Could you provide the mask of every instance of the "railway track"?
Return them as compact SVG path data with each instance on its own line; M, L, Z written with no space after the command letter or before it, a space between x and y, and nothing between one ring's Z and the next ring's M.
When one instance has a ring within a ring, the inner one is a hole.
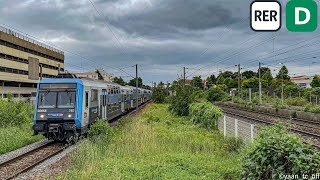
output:
M291 118L281 116L273 115L273 114L257 112L253 111L245 110L227 106L220 106L225 114L228 114L233 116L238 117L252 121L257 122L268 125L272 125L276 124L274 118L290 119ZM294 124L297 123L292 121L289 123L291 123L292 127L290 129L291 131L299 134L308 139L310 139L310 138L315 141L311 144L312 145L317 148L320 149L320 134L316 132L320 132L318 123L316 123L313 125L302 125L301 122L308 123L310 123L310 121L306 122L307 121L300 121L298 118L297 120L293 120L301 123ZM298 128L300 126L311 128L313 128L312 132L309 131L304 129ZM239 113L239 111L245 112L243 113ZM260 116L263 115L263 117ZM250 114L252 115L247 115ZM265 120L268 119L270 120Z
M63 143L53 142L49 142L41 146L30 151L24 153L16 157L4 162L0 163L0 180L13 179L20 175L21 174L26 172L32 169L36 166L48 159L60 153L64 150L70 146ZM123 117L131 115L137 112L133 110L132 110L110 121L109 122L110 126L115 126L118 121ZM149 102L146 102L139 107L139 111L149 104Z
M1 180L12 179L16 177L21 174L30 170L39 164L63 151L69 145L66 145L62 143L52 142L48 142L48 143L41 146L37 148L27 152L14 158L4 162L0 164L0 178Z

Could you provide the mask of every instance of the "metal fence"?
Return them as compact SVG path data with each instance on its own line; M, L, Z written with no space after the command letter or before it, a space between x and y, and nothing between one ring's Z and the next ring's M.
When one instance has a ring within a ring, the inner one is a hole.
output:
M257 136L258 132L258 128L253 124L233 118L232 118L225 115L219 120L218 124L218 128L224 135L224 137L233 137L240 138L245 142L247 142L252 143L255 137Z

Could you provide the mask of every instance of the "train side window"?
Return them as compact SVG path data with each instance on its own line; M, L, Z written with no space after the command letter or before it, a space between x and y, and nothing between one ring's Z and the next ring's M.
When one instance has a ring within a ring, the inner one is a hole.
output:
M87 92L85 92L85 107L88 108L89 104L89 100L88 102L89 97L89 93Z
M93 89L91 91L91 102L99 101L98 100L98 91L99 90Z

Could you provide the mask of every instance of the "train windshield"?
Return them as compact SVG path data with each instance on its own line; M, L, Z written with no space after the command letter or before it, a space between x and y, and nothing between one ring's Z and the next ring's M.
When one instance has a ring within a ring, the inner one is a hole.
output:
M75 92L71 92L67 91L68 92L58 92L58 108L74 108L75 104Z
M46 91L44 92L39 92L39 99L38 108L74 108L75 106L76 99L76 95L75 91Z
M41 108L56 108L56 102L57 96L57 92L54 92L48 91L46 92L40 92L39 95L39 102L38 107Z

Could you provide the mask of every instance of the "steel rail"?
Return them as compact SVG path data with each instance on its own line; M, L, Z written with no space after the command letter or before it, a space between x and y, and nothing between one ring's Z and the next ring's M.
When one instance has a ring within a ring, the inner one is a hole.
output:
M275 125L276 123L269 122L264 120L248 116L247 116L240 114L235 113L223 110L222 111L226 114L228 114L239 117L250 120L255 121L266 124L271 125ZM306 131L301 130L293 128L290 128L290 130L296 133L297 133L310 136L320 139L320 134L311 133ZM310 144L313 146L319 149L320 149L320 145Z

